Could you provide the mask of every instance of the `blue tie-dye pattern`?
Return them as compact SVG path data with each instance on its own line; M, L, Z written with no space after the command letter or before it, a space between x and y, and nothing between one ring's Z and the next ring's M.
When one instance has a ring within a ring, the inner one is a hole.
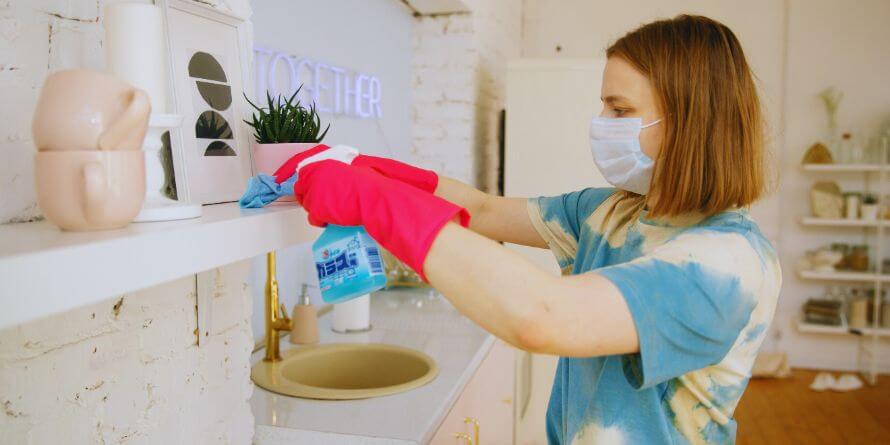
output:
M756 300L740 291L737 278L708 271L699 263L688 263L681 266L657 260L647 260L640 263L635 262L597 269L597 273L607 276L621 291L636 321L641 350L649 353L643 361L640 353L624 356L631 368L640 369L644 379L638 381L633 372L626 375L635 388L645 388L693 370L712 365L724 357L747 322Z
M737 385L730 385L724 386L712 381L709 390L712 400L715 405L725 406L735 402L740 398L747 385L749 379L745 378Z
M731 444L735 442L737 426L734 422L728 427L720 425L714 422L709 422L700 432L703 441L709 444Z
M747 343L760 339L764 334L768 326L766 323L761 323L747 333L744 341Z
M728 353L748 322L759 297L742 290L738 277L711 269L707 265L691 261L678 263L643 257L647 233L661 229L666 243L682 234L696 233L742 235L763 257L775 257L771 247L744 211L725 212L688 227L675 227L634 214L631 221L610 225L626 231L619 246L612 247L608 241L614 233L598 233L604 218L629 218L598 207L614 193L614 189L588 189L551 198L539 198L533 202L545 224L555 224L577 242L577 251L571 257L557 251L560 266L574 274L596 271L610 279L622 292L634 317L642 353L594 358L560 358L547 413L547 432L550 443L569 443L591 425L603 430L615 428L625 443L733 443L737 426L733 420L723 423L709 422L698 430L697 438L686 437L676 426L676 414L671 404L678 392L680 375L716 364ZM740 385L721 386L713 382L708 389L711 394L710 404L730 415L747 383L745 378ZM745 333L746 343L763 337L768 320ZM770 267L764 259L762 269Z

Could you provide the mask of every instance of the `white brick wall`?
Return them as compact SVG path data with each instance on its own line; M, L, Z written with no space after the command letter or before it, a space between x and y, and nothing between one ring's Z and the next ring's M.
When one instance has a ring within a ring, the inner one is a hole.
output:
M7 0L0 3L0 97L4 98L0 105L0 152L4 161L0 164L0 222L31 220L39 216L33 184L33 149L31 141L30 124L39 89L48 72L60 69L78 67L100 69L104 62L101 43L102 31L99 19L102 2L94 0Z
M211 333L205 345L196 346L195 277L188 277L88 307L0 331L0 443L147 443L250 443L253 432L253 419L248 402L253 386L249 378L249 359L253 344L250 327L251 297L245 285L250 262L244 262L218 269L214 275L217 291L213 299ZM104 66L100 12L108 0L0 0L0 113L0 223L31 220L39 216L33 184L33 152L29 125L41 83L49 71L77 67L100 69ZM250 15L249 0L228 0L234 10L245 17ZM40 305L40 295L22 295L35 303Z
M413 117L412 154L416 163L489 191L496 190L497 174L498 113L504 107L505 99L506 64L508 59L518 57L520 52L521 2L517 0L465 0L472 12L418 17L415 32L413 51Z
M247 401L253 388L249 375L251 297L246 290L247 262L221 268L215 276L220 290L212 305L212 333L206 345L195 345L196 326L194 276L124 296L117 311L116 299L0 332L0 443L249 443L254 424ZM519 0L473 1L474 13L418 18L413 48L413 161L461 180L494 189L497 111L502 108L506 59L519 54ZM103 62L100 11L107 0L0 0L0 98L0 212L0 222L29 220L39 216L33 189L30 122L39 87L48 72L68 67L102 68ZM229 0L231 7L242 15L250 15L249 0ZM40 296L22 296L38 303Z
M483 189L493 191L497 186L498 114L505 106L507 63L510 59L519 58L521 51L522 0L467 0L473 11L474 28L476 32L476 42L480 65L477 70L478 88L477 104L478 114L476 141L479 158L478 164L484 167L478 178L479 184Z
M417 18L413 42L412 83L413 102L412 107L412 153L414 162L443 174L471 184L476 184L476 172L474 164L475 146L473 139L473 121L475 117L475 70L477 57L473 45L472 18L468 13Z
M250 262L245 261L215 270L211 333L199 348L196 342L196 309L195 280L193 276L13 328L0 331L0 403L4 412L0 417L0 443L18 444L79 443L239 443L250 443L253 430L253 419L248 402L252 389L249 358L253 345L249 322L252 301L245 284Z

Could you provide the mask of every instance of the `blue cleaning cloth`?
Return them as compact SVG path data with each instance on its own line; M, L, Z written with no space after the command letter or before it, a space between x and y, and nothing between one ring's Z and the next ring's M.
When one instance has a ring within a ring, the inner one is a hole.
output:
M243 195L239 201L240 208L261 208L283 196L292 196L294 185L298 176L296 173L287 180L278 185L273 176L262 174L252 177L248 181L247 187Z

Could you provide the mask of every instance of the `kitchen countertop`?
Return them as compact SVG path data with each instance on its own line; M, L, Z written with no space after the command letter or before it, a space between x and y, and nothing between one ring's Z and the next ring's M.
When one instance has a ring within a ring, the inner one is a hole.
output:
M380 343L398 345L422 351L434 359L439 367L439 375L425 386L394 395L361 400L331 401L302 399L279 395L255 386L250 402L256 425L254 444L302 443L307 444L423 444L429 441L477 368L487 354L494 341L492 336L458 313L446 299L431 289L407 289L377 292L371 296L371 331L357 334L337 334L330 330L330 314L321 317L319 321L320 343ZM253 354L251 364L262 360L264 349ZM294 347L285 339L281 340L282 351Z

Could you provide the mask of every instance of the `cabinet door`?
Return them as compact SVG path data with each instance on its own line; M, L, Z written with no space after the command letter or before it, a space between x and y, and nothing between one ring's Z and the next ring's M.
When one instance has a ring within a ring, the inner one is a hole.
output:
M430 443L434 445L467 445L466 441L455 438L455 433L464 433L474 438L474 430L472 422L468 423L464 419L473 419L479 423L479 443L487 445L509 445L513 443L513 409L514 371L515 350L500 340L496 340L490 351L466 386Z

